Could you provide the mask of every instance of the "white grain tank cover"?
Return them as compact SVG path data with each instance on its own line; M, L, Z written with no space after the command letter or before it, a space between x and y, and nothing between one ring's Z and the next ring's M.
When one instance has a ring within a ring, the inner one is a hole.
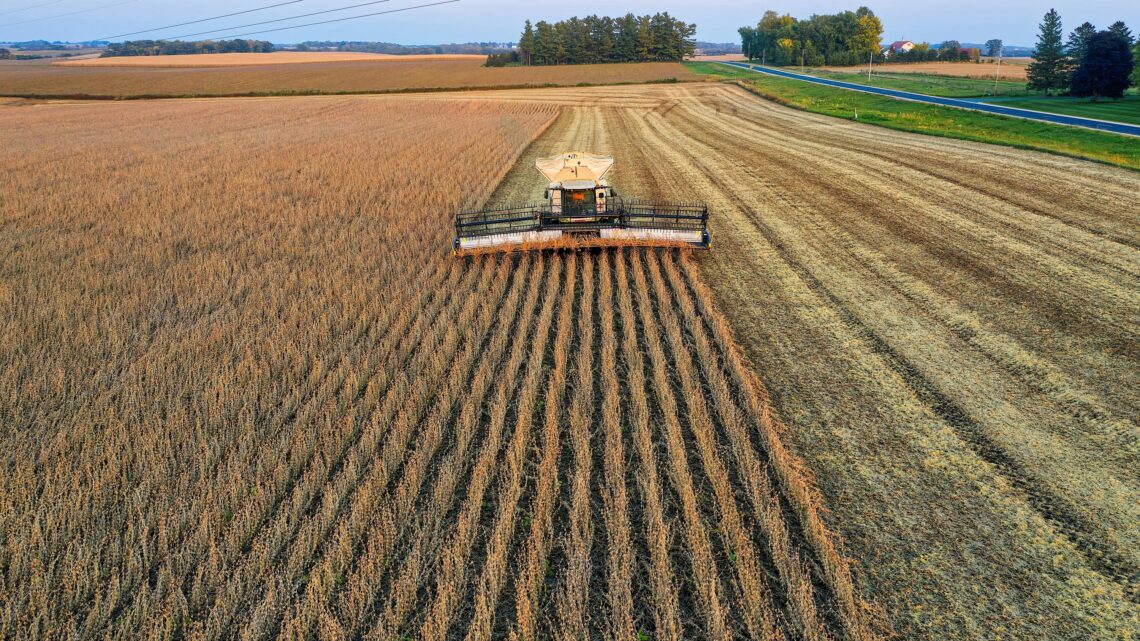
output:
M587 180L600 181L603 177L612 167L614 163L613 157L580 152L572 152L548 158L540 158L536 160L535 165L539 172L549 181L553 183L569 180Z

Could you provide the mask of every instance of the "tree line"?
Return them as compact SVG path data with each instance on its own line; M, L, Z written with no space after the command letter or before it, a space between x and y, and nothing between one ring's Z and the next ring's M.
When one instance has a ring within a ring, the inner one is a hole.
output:
M1048 93L1066 91L1075 96L1121 98L1130 84L1140 84L1140 75L1137 71L1137 65L1140 61L1140 46L1124 22L1118 21L1105 30L1098 30L1090 22L1085 22L1070 33L1067 40L1063 40L1062 18L1054 8L1044 15L1031 64L1026 68L1030 88Z
M773 11L767 11L755 27L743 27L738 30L745 55L750 59L777 66L799 64L815 66L827 65L848 66L867 62L870 57L880 54L883 29L880 19L867 7L860 7L855 11L845 11L830 15L814 15L807 19L797 19L788 14L780 15Z
M546 65L665 61L681 61L695 52L696 25L679 20L665 12L653 15L637 16L631 13L615 18L592 15L584 18L575 17L554 23L540 21L534 24L527 20L513 62L524 65Z
M225 53L271 53L276 49L271 42L266 41L239 39L230 40L208 40L191 42L175 40L148 40L126 41L119 43L111 43L100 57L177 55Z

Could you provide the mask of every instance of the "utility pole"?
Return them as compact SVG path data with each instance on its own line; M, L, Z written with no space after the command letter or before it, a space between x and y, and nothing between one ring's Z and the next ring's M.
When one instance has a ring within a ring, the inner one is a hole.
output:
M997 64L995 77L994 96L997 96L999 92L999 87L1001 64L1004 51L1004 46L999 47Z
M874 52L872 51L869 56L869 60L867 78L869 84L871 80L872 68L873 58Z

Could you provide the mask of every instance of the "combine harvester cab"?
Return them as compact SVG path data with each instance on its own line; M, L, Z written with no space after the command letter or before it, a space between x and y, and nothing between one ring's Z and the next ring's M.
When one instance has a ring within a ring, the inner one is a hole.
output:
M544 203L467 212L457 214L454 252L459 255L500 250L637 245L688 246L706 249L711 246L708 228L708 208L703 204L667 203L619 198L610 184L604 178L615 162L612 157L579 152L573 152L536 160L535 167L549 182Z

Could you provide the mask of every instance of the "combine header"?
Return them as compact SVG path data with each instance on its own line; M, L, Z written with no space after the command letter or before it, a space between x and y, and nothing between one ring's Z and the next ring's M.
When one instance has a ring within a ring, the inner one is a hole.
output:
M665 203L621 198L604 178L614 164L613 157L574 152L536 160L535 167L549 182L545 195L545 203L466 212L456 215L455 254L477 253L487 251L570 246L685 245L707 249L710 245L707 207L702 204Z

